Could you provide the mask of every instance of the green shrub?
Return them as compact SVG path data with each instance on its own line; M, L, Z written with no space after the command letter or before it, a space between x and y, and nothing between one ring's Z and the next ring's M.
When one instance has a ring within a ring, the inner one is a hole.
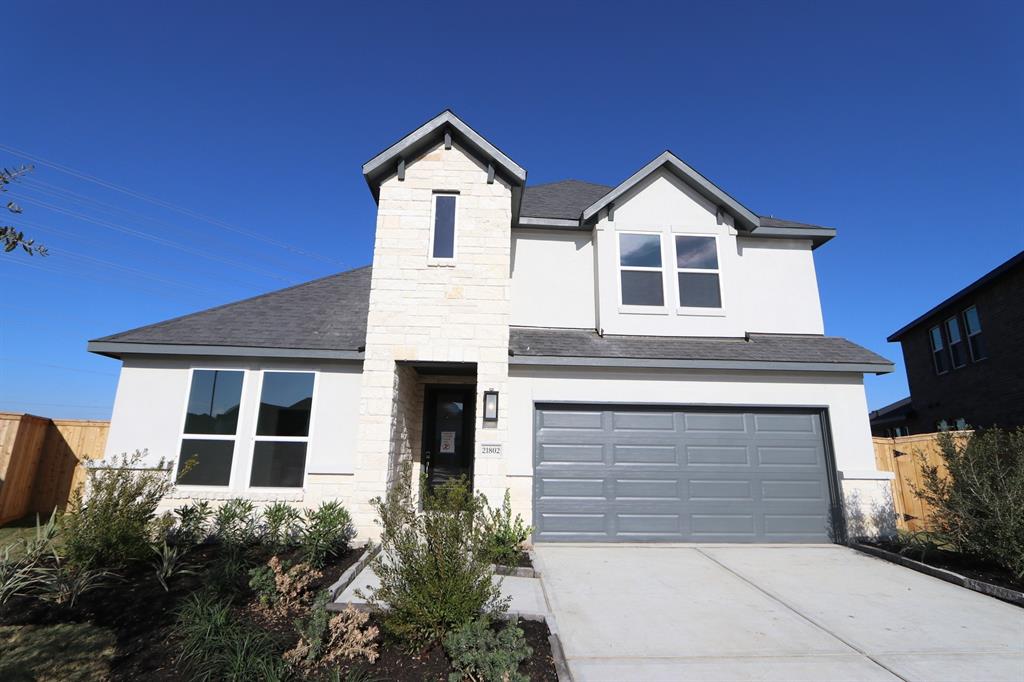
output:
M154 544L150 547L155 555L152 561L155 575L158 581L165 591L170 591L169 581L176 576L193 574L196 572L184 560L187 549L177 545L170 545L165 541L158 545Z
M409 482L410 468L407 464L384 500L377 498L371 501L378 514L381 528L381 550L371 564L380 581L380 587L367 598L386 631L413 647L440 640L447 632L485 615L500 615L507 611L510 600L501 598L500 586L493 581L494 573L479 529L482 524L483 497L471 495L465 481L451 482L439 487L423 501L428 511L420 511L412 498Z
M259 522L253 502L242 498L234 498L225 502L213 512L213 534L222 544L237 547L245 547L253 544L259 540Z
M484 512L484 518L482 530L485 546L485 550L490 560L499 565L516 566L525 543L533 532L533 528L525 524L521 516L517 514L513 519L510 497L510 492L506 490L502 506L496 509L486 508Z
M80 565L72 565L58 560L53 564L37 568L38 577L37 592L41 599L63 605L74 607L79 597L90 591L108 587L117 577L114 573L100 568L91 568Z
M0 606L6 604L12 597L30 594L34 591L38 584L40 578L35 561L26 561L23 556L19 557L12 556L16 545L9 545L0 550Z
M526 643L523 631L516 622L508 623L496 633L488 619L482 618L470 622L448 633L443 640L445 650L455 671L449 675L449 682L460 682L465 679L481 682L526 682L529 678L517 672L520 663L532 655L532 650Z
M285 502L278 501L271 504L263 510L264 527L263 532L263 540L270 548L273 553L279 553L296 544L302 528L302 517L299 511Z
M209 533L208 524L212 514L209 502L204 500L176 508L174 513L177 518L177 522L170 532L169 539L172 544L188 547L196 545L204 541Z
M278 645L268 634L234 618L229 602L208 591L203 591L189 596L179 611L177 621L173 629L174 638L180 643L180 652L177 660L179 668L190 680L229 680L236 681L259 680L272 681L288 679L288 667L281 657Z
M65 541L64 547L69 561L81 567L117 567L129 561L146 559L150 553L150 527L160 500L173 488L173 482L162 459L155 468L140 469L145 451L137 451L130 456L122 453L110 466L91 466L87 474L87 496L77 492L71 506L71 512L63 518Z
M301 550L305 561L317 568L323 567L327 559L343 555L348 551L350 542L356 536L350 515L343 505L335 501L323 502L316 510L307 509L300 539Z
M933 508L930 520L936 532L958 551L1002 566L1018 579L1024 578L1024 426L1011 431L994 428L976 431L971 437L947 432L939 435L941 456L947 473L925 462L922 468L922 487L914 492Z
M274 570L269 565L260 565L249 570L249 586L255 594L258 604L264 608L271 608L276 602L278 597Z

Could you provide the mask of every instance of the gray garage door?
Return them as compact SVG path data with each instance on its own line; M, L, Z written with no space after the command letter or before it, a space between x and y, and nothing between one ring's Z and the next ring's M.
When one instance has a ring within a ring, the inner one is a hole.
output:
M633 406L537 405L535 419L534 521L537 541L583 541L818 542L829 542L828 523L831 496L820 414L812 411L657 408Z

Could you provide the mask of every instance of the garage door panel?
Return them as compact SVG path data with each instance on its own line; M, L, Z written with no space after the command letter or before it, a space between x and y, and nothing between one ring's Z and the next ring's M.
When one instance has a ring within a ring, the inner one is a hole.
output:
M597 410L571 410L556 409L552 410L538 410L538 428L561 429L565 428L593 430L602 430L603 411Z
M538 410L537 424L568 424L560 428L538 427L534 484L536 541L587 541L826 542L830 502L829 471L817 413L766 413L743 411L611 408L598 411L576 409L570 406ZM564 421L555 415L565 409L573 418ZM603 425L600 429L574 427L580 423Z

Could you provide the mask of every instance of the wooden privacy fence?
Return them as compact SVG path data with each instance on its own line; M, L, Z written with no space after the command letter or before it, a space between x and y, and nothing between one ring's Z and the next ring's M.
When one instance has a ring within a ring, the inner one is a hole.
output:
M83 461L102 458L109 428L109 421L75 420L57 420L26 414L0 412L0 525L33 513L48 514L56 507L64 509L85 480Z
M897 516L898 529L912 531L928 530L928 520L931 508L913 492L915 486L919 489L923 488L922 463L938 467L941 473L945 471L938 441L938 433L930 433L890 438L886 437L873 437L873 442L876 464L879 470L894 472L896 478L892 481L894 506Z

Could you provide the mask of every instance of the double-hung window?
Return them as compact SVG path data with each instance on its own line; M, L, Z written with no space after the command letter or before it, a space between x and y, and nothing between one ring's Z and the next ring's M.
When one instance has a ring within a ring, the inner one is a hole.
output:
M953 317L946 320L945 324L951 359L953 368L961 368L967 365L967 350L961 334L960 322L958 317Z
M935 370L937 374L943 374L949 371L949 357L946 350L941 326L935 326L929 329L929 337L932 351Z
M682 308L721 308L721 290L716 238L711 236L676 235L675 241L679 304Z
M250 481L250 487L303 487L311 420L315 374L310 372L264 371L263 376L253 453Z
M453 261L455 256L456 220L457 195L453 193L434 193L434 200L432 230L431 228L430 260L443 263Z
M232 371L197 369L193 371L178 464L178 484L224 486L229 486L238 424L242 387L244 375L243 371Z
M664 289L662 263L661 236L657 234L619 233L619 253L621 304L625 306L641 306L664 307Z
M987 352L976 306L972 306L963 312L971 358L975 363L987 357Z

